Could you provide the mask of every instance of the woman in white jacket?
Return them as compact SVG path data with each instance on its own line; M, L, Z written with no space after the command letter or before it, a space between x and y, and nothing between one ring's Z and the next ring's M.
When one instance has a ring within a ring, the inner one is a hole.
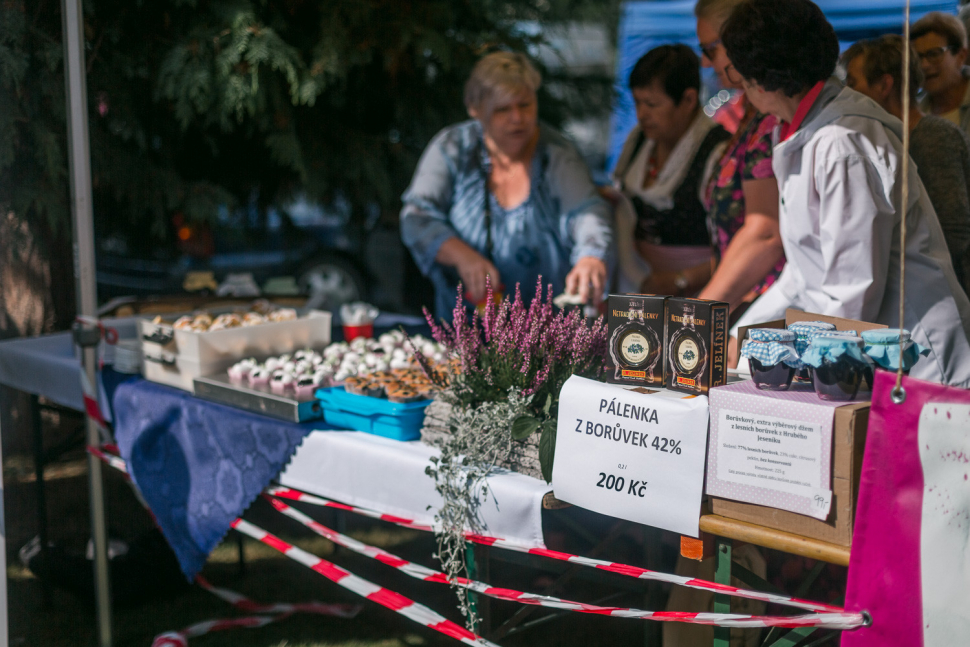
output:
M808 0L749 0L738 7L726 23L720 36L733 65L744 80L746 95L755 106L785 122L776 134L773 165L780 192L780 229L788 264L774 285L744 314L738 326L782 318L787 308L898 326L900 261L903 252L906 260L905 327L912 331L914 340L931 349L910 372L915 377L970 388L970 304L956 279L938 220L911 159L902 157L902 124L866 97L830 78L840 52L835 32L818 7ZM906 250L900 249L901 209L901 164L910 163Z

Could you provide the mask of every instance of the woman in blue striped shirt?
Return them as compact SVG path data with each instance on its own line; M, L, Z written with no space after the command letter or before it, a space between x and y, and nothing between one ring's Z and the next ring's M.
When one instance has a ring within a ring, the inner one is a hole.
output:
M520 283L524 298L529 301L538 275L556 291L579 295L585 301L603 296L613 244L610 208L597 192L584 162L574 147L560 133L538 122L536 92L542 79L522 53L498 52L485 56L476 65L465 89L465 103L472 120L448 127L436 135L425 150L406 193L401 218L402 237L421 271L431 279L435 289L435 315L446 318L453 308L457 285L462 282L467 299L475 304L484 298L486 275L494 286L503 285L510 292Z

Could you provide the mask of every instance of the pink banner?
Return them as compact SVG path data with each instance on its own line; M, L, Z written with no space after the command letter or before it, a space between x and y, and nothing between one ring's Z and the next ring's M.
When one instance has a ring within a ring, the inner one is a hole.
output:
M872 618L871 626L843 633L842 647L924 647L924 610L923 569L921 563L921 531L924 527L924 470L920 449L921 414L926 403L955 404L970 404L970 391L904 377L905 401L897 405L891 401L891 392L895 385L895 375L877 370L855 521L845 609L854 612L868 612ZM953 555L954 567L960 562L961 555ZM958 568L953 575L960 578Z

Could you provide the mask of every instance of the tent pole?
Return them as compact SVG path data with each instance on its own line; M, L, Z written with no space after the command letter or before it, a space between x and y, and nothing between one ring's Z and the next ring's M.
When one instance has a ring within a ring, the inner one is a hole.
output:
M80 315L96 317L97 313L91 174L88 124L82 0L62 0L62 14L69 151L74 243L74 270L76 282L77 308ZM88 461L91 522L94 547L94 573L99 647L112 647L111 611L107 552L107 537L104 493L100 461L89 453ZM88 384L96 385L96 345L82 348L81 369L87 374ZM88 416L86 422L86 438L88 446L100 446L99 426Z

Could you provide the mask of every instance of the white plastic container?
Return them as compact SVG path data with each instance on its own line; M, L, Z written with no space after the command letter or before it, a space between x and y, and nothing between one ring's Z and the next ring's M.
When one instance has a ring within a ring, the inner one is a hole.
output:
M234 363L244 358L275 356L306 348L321 348L329 344L331 339L331 312L311 310L304 316L293 320L203 332L175 329L168 323L156 324L147 319L140 322L144 373L146 379L193 391L193 378L209 375L225 370Z

